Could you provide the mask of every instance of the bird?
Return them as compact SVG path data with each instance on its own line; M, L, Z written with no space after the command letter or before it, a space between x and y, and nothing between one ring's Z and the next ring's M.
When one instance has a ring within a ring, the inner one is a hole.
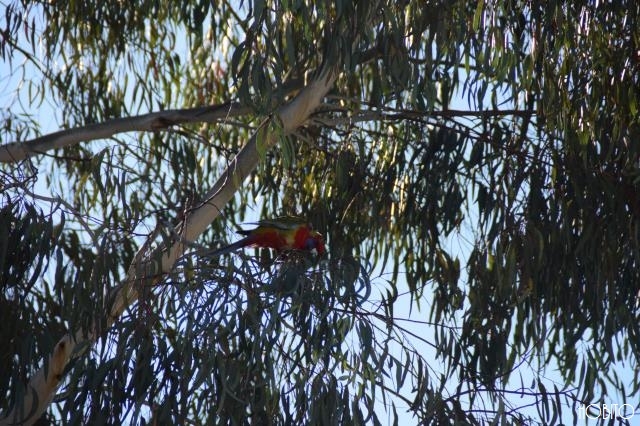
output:
M304 251L311 251L316 250L317 254L321 255L325 253L325 248L323 236L318 232L313 230L310 225L303 220L298 218L284 217L286 218L267 219L254 223L257 227L250 230L241 230L237 233L246 236L238 241L215 250L209 253L210 257L223 255L245 247L253 247L270 248L279 251L297 250Z

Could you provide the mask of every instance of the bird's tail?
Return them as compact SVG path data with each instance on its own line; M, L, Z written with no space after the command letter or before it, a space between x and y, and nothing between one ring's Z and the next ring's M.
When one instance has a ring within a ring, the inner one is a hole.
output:
M244 238L236 242L220 248L203 254L203 256L210 257L217 257L234 251L244 247L250 245L251 243L248 238Z

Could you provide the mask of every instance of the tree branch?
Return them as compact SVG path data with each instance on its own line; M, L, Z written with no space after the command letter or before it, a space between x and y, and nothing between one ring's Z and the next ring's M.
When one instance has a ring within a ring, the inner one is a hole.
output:
M514 117L529 118L536 116L536 111L532 110L504 109L506 110L494 109L480 111L466 110L443 110L425 111L387 108L369 109L362 109L352 115L347 115L348 110L345 108L337 108L332 104L327 106L323 113L332 112L339 112L345 114L327 117L321 114L315 114L312 118L314 122L321 126L334 127L360 122L377 121L375 122L390 121L394 122L410 120L415 121L422 121L426 118L438 118L453 119L458 117L471 119L475 118L506 117L510 116Z
M92 124L77 128L63 130L23 142L13 142L0 146L0 162L10 163L19 161L54 149L58 149L73 145L79 142L107 138L119 133L134 131L154 131L165 130L174 125L179 124L198 122L216 122L224 118L246 114L251 110L247 107L243 107L236 103L228 103L188 109L179 109L155 112L138 116L112 119L102 123Z
M117 118L103 122L60 131L22 142L16 141L0 146L0 163L13 163L51 150L64 148L80 142L107 138L119 133L135 131L157 131L166 130L172 126L180 124L205 122L213 123L250 113L252 109L235 102L227 102L222 104L194 108L160 111L132 117ZM282 98L302 87L302 82L298 78L284 83L280 91Z

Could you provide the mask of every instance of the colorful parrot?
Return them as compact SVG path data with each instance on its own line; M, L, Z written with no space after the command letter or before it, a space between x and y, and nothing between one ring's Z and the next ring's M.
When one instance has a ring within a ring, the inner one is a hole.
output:
M324 240L321 234L313 230L310 225L300 219L294 218L279 218L272 220L263 220L256 223L258 227L251 230L242 230L237 232L246 236L236 242L223 247L210 253L209 256L213 257L228 253L247 246L267 248L271 248L278 251L289 250L301 250L310 251L315 249L320 256L325 252Z

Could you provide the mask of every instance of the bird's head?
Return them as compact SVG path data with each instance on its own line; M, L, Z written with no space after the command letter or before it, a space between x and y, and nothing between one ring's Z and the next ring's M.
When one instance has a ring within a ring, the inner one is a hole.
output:
M315 249L319 255L323 255L325 252L325 247L324 240L323 236L319 233L315 231L311 231L308 236L305 243L305 249L311 251Z

